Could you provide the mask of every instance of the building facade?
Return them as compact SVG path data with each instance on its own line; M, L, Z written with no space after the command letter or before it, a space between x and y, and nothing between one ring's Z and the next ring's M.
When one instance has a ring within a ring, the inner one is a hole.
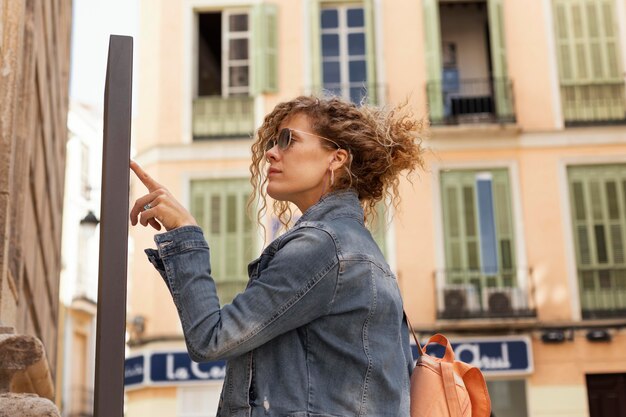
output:
M188 207L204 230L212 250L212 267L222 302L228 302L246 285L246 266L274 236L273 217L266 218L267 235L245 216L245 202L249 192L250 135L274 105L297 95L329 91L359 104L363 98L376 105L395 105L407 100L416 115L430 122L424 137L426 169L412 180L401 183L402 204L378 239L399 281L408 315L422 338L439 331L448 335L461 359L480 365L487 377L495 416L522 417L556 416L595 417L626 415L626 258L626 98L624 89L626 58L626 0L360 0L350 1L161 0L142 3L136 159ZM128 415L214 416L224 363L195 364L187 358L176 311L165 286L141 251L152 246L153 231L138 227L131 231L134 241L130 289L131 340L127 371ZM133 198L145 193L140 184L133 184Z
M102 113L91 106L76 102L71 102L68 117L69 138L67 142L62 242L62 265L59 295L60 302L59 358L57 377L57 402L63 417L81 417L93 414L96 331L96 310L98 275L100 195L102 148Z
M24 369L15 364L2 364L16 366L23 371L14 376L11 386L12 392L33 392L53 400L58 324L58 290L61 265L61 227L64 185L65 147L67 136L68 83L70 55L71 1L5 1L0 4L0 138L0 326L5 334L12 334L44 348L31 351L38 358ZM0 348L0 356L4 359L11 356ZM0 336L5 342L13 336ZM45 370L44 377L37 372Z

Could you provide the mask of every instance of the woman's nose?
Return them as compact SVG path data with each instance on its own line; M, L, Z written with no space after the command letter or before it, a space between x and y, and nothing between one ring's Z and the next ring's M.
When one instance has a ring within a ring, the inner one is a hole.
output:
M274 144L271 148L266 151L265 156L266 154L266 159L271 160L269 159L276 160L278 159L278 148L276 143L274 143Z

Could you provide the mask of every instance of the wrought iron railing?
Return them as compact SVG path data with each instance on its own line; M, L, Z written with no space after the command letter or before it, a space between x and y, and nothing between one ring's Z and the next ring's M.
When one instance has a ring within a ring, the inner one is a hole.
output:
M93 406L94 394L93 390L85 387L76 387L71 390L71 397L70 397L63 413L63 417L93 417Z
M626 122L626 105L625 84L623 80L620 81L584 84L586 85L575 84L569 85L565 83L561 83L561 96L564 120L567 125L577 125L605 123L621 123Z
M452 125L466 123L515 123L514 101L512 83L508 78L459 79L455 77L446 77L445 79L428 82L426 87L428 96L431 125Z
M578 272L581 309L583 319L590 319L626 317L626 269L622 268L579 268Z
M387 101L387 94L386 85L373 83L354 82L356 83L328 83L321 86L317 85L310 88L312 94L331 96L338 96L357 104L364 103L374 105L380 105Z
M235 97L207 96L194 99L193 104L193 136L195 140L204 139L232 137L250 137L255 129L254 108L254 97Z
M466 319L489 318L533 318L537 316L530 278L530 273L525 270L517 270L501 271L496 274L487 274L481 271L463 270L442 270L435 274L436 285L437 319Z

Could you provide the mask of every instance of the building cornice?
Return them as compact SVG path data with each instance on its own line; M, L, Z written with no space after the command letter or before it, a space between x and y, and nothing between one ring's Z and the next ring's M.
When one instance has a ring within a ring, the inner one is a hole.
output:
M453 151L491 149L518 149L578 147L608 145L626 145L626 129L622 126L578 127L546 132L525 132L517 125L509 124L505 125L490 125L468 126L432 127L424 141L424 145L428 148L439 151Z
M251 141L248 139L236 139L234 140L222 140L195 142L190 144L170 145L153 146L138 153L134 158L139 163L146 166L162 162L204 161L244 160L249 161L251 158Z

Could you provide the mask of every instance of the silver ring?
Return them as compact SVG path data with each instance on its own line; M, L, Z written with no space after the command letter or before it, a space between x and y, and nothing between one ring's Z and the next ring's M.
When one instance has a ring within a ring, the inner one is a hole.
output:
M145 211L151 209L152 207L150 203L149 203L145 205L144 204L143 209Z

